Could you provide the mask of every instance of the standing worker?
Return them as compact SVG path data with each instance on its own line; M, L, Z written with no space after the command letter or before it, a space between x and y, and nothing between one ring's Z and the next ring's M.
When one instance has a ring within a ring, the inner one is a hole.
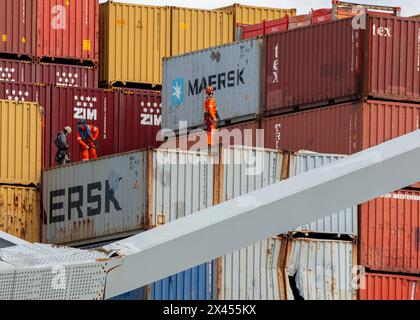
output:
M86 161L97 158L97 152L99 147L97 141L99 134L99 130L96 126L90 125L85 120L81 120L78 124L78 133L77 140L80 146L81 150L82 157L82 161Z
M218 122L220 119L217 109L217 105L215 100L213 96L214 95L214 91L213 87L209 86L206 89L206 94L207 96L204 105L204 117L207 128L208 146L210 147L214 144L213 137L215 132L218 128Z
M56 135L55 144L57 148L57 151L55 159L56 162L59 166L67 164L71 162L70 157L69 150L69 146L67 140L67 136L71 134L72 130L71 127L67 126L65 128Z

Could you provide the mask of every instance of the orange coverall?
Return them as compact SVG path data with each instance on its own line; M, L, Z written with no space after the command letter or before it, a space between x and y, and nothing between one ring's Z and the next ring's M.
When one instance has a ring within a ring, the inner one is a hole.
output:
M218 119L217 114L217 106L214 98L209 96L205 99L205 103L204 107L206 115L205 120L207 128L208 144L210 146L214 145L213 136L217 127L217 123Z
M91 159L95 159L98 157L97 154L96 147L94 143L88 139L84 140L80 132L78 132L77 139L81 149L82 161L86 161ZM96 126L90 125L85 125L89 127L91 138L95 140L96 141L99 135L99 130ZM86 131L86 127L81 130Z

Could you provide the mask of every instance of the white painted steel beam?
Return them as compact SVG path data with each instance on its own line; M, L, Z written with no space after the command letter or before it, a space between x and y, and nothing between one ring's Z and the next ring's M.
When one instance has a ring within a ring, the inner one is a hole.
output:
M0 299L97 299L114 297L245 247L334 213L420 181L420 130L410 134L279 183L240 197L155 229L107 246L96 252L53 247L14 243L12 238L0 234L0 242L17 244L11 247L0 249ZM54 269L59 262L63 266L65 289L54 288ZM78 277L86 280L72 281Z
M351 207L420 181L420 130L314 170L208 209L155 229L105 247L109 250L117 250L123 262L107 275L106 297L110 298L146 285L263 240L299 227L345 208Z

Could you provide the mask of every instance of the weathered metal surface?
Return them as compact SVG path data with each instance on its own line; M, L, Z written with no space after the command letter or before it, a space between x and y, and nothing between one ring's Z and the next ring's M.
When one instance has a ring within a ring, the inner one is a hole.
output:
M356 265L356 244L352 242L300 239L291 239L288 245L289 247L284 271L286 280L286 295L288 300L356 300L356 291L353 287L353 278L352 274L353 270Z

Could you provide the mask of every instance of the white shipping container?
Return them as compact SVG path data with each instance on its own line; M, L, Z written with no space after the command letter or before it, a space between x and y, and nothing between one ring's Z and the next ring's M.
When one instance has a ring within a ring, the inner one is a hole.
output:
M353 237L358 235L358 209L357 206L345 209L339 212L305 225L295 230L296 231L321 233L340 234L344 234ZM290 172L290 176L296 176L344 158L344 155L323 154L306 151L300 151L293 157L289 168Z
M91 161L78 163L45 171L43 177L43 200L45 211L45 229L44 242L58 244L79 245L116 239L143 231L188 215L213 205L214 169L213 161L216 156L196 152L157 150L144 150Z
M355 300L357 291L353 285L353 274L356 270L356 242L347 241L313 240L311 239L291 239L288 244L287 257L285 261L284 270L285 280L286 286L282 288L282 292L286 292L286 296L288 300L304 299L305 300Z
M206 96L204 90L208 85L213 86L220 116L223 121L250 119L261 113L261 71L262 39L253 39L211 48L165 59L163 65L163 86L162 94L163 116L163 127L174 130L179 130L179 121L186 121L189 128L204 126L204 103Z

